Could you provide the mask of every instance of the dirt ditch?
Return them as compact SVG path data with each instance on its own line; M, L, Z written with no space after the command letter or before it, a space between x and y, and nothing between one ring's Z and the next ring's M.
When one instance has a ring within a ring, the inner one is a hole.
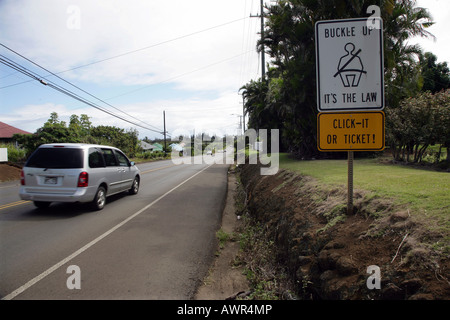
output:
M439 237L429 232L413 219L408 208L395 206L392 201L378 198L364 191L355 190L354 199L355 215L346 215L346 191L342 188L326 187L321 185L313 178L282 170L272 176L261 176L257 165L244 165L239 168L242 189L245 194L245 202L241 213L248 215L253 222L264 226L267 238L275 244L275 262L283 267L292 285L289 292L294 292L293 298L301 299L450 299L449 273L450 267L448 257L441 253L434 252L424 240Z

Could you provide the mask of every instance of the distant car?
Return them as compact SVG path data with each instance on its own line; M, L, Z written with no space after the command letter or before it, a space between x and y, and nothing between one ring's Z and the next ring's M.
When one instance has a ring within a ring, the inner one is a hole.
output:
M207 155L212 155L212 150L207 150Z
M85 144L59 143L55 144L45 144L36 149L27 161L21 173L21 184L19 195L22 200L31 200L39 208L46 208L53 202L91 202L93 209L100 210L104 208L108 196L122 192L127 191L131 194L137 194L140 186L140 172L133 162L129 160L121 150L108 146Z

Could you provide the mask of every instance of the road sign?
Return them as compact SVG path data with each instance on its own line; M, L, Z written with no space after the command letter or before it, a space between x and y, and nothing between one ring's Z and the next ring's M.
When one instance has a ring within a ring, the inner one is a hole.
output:
M318 114L318 147L319 151L380 151L384 149L385 139L385 116L383 111L376 112L327 112Z
M382 20L376 17L376 28L372 27L374 18L364 18L337 20L319 21L315 24L316 47L317 107L320 112L384 110L384 86Z

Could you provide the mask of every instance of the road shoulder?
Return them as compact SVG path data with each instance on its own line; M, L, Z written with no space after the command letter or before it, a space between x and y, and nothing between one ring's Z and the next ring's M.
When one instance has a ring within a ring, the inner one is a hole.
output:
M247 292L249 289L248 281L243 273L243 265L236 266L235 259L239 252L239 243L232 238L232 241L225 241L222 248L217 248L217 254L211 266L208 274L198 289L194 299L199 300L223 300L234 296L240 292ZM236 176L231 166L228 175L228 189L225 208L223 212L222 219L221 230L225 233L230 235L237 231L242 221L237 219L235 204L235 196L237 185Z

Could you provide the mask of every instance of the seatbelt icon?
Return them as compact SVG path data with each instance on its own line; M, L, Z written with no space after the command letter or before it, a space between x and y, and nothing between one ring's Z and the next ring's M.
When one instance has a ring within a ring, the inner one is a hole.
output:
M342 83L344 87L357 87L360 81L362 73L367 73L364 69L364 67L360 58L358 55L363 50L359 49L354 53L355 49L355 45L349 42L343 47L347 54L346 54L340 58L337 68L338 70L333 77L339 75Z

